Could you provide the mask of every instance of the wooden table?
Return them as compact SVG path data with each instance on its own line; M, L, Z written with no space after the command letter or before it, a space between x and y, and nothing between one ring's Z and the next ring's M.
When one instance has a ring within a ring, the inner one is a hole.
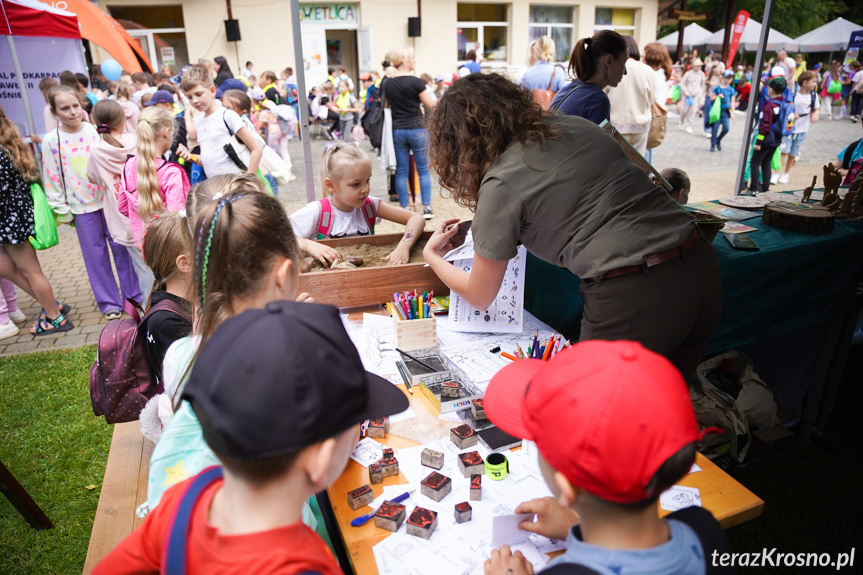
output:
M368 506L355 511L347 505L347 492L369 482L366 468L351 459L343 474L327 490L345 547L353 565L356 575L377 575L378 571L371 548L390 534L386 530L375 528L373 520L360 527L350 527L350 520L371 510ZM724 529L760 516L763 510L764 502L703 456L697 453L696 464L703 470L686 476L677 484L700 489L703 507L711 511ZM419 414L433 414L431 405L426 398L418 393L411 396L411 408ZM381 442L396 449L416 446L418 443L391 433ZM398 477L385 478L382 484L372 486L376 498L381 494L385 485L408 484L406 477L401 472ZM659 515L664 516L669 512L659 509Z

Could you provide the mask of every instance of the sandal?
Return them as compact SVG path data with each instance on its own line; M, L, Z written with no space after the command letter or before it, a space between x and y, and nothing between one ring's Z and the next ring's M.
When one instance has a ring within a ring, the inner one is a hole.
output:
M104 317L108 320L120 319L122 316L122 312L120 311L115 310L113 311L105 312Z
M72 311L72 306L68 304L64 304L61 306L58 301L55 300L61 314L62 315L67 315ZM47 321L48 319L46 310L43 308L40 313L39 319Z
M36 336L46 335L52 333L60 333L68 331L74 328L74 326L71 321L66 318L65 315L62 314L55 319L44 320L41 318L35 323L35 331L30 333Z

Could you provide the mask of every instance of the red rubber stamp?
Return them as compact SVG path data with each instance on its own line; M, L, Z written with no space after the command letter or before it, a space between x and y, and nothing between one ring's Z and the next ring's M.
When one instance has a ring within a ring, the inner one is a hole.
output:
M378 462L381 468L383 478L399 475L399 467L397 459L393 457L388 457L390 458L382 459Z
M377 463L373 463L368 466L369 478L371 484L378 484L382 483L383 476L381 466Z
M442 500L445 496L451 492L452 488L452 483L451 479L435 471L425 478L421 483L421 493L438 502Z
M388 447L384 447L383 450L383 459L394 457L394 452L393 448Z
M458 466L464 477L470 477L474 475L482 475L485 470L485 462L478 452L474 451L463 453L458 455Z
M471 505L467 502L463 502L455 505L455 519L458 524L460 524L471 520L472 516L472 509Z
M477 421L488 420L488 419L485 413L483 399L477 399L472 402L471 406L471 410L474 417Z
M457 399L459 396L459 390L460 388L458 383L452 381L449 381L441 383L440 388L440 393L442 398L453 398Z
M364 485L347 493L348 503L352 510L356 510L361 507L366 506L374 500L374 495L370 485Z
M477 501L481 500L481 483L482 475L472 475L470 481L470 500L474 500Z
M370 419L366 433L368 437L380 439L385 438L388 428L388 418L385 417L371 420Z
M427 448L424 448L421 454L421 465L439 470L442 468L444 461L444 453Z
M450 440L460 449L464 449L476 445L478 442L478 437L474 430L467 424L462 424L451 429Z
M416 507L412 512L406 523L406 527L407 533L428 540L435 529L437 525L437 512L421 507Z
M401 524L405 518L405 506L401 504L390 501L386 501L378 508L374 519L376 527L385 529L393 532L397 531Z

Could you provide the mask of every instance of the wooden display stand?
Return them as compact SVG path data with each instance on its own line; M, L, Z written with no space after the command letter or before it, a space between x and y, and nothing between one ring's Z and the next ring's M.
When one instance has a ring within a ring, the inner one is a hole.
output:
M419 293L434 291L436 295L449 295L449 289L426 264L422 262L378 267L363 267L345 270L317 271L300 274L298 292L308 292L317 303L329 304L339 307L352 307L375 304L392 300L394 293L407 290L415 290ZM403 234L395 233L324 240L319 243L338 249L342 247L363 244L378 246L392 245L403 239ZM426 231L420 236L420 240L427 240L433 232Z
M396 339L396 344L399 349L410 352L415 350L433 348L437 346L436 325L436 320L434 316L429 318L409 320L402 320L398 314L394 314L393 318L394 326L394 332Z

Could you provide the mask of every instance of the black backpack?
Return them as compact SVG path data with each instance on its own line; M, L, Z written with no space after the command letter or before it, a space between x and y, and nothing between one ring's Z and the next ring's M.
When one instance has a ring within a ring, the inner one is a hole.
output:
M379 88L374 88L368 93L367 102L368 107L361 120L361 124L373 148L379 149L381 146L384 117L383 107Z

